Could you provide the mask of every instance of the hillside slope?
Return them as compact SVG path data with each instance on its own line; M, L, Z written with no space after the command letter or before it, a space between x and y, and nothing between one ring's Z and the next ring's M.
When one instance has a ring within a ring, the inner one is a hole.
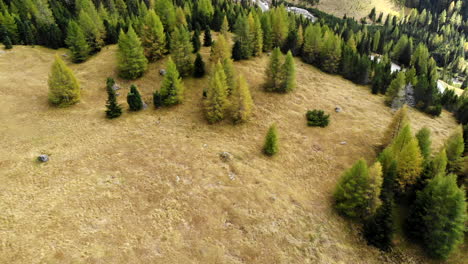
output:
M0 263L324 263L383 263L382 255L359 238L357 226L340 218L331 208L331 193L341 172L360 157L371 160L375 157L374 149L391 118L391 110L383 105L383 97L370 95L368 87L357 86L339 77L326 74L297 60L298 89L286 95L264 93L261 87L267 56L235 64L237 68L248 79L256 106L253 120L245 125L233 126L227 122L208 126L201 112L201 93L208 80L186 79L186 99L183 105L161 110L148 109L138 113L125 113L120 119L109 121L104 118L105 81L108 76L116 76L116 46L109 46L85 63L71 65L82 85L82 102L67 109L52 108L47 105L47 76L55 53L64 54L64 50L57 51L20 46L0 55L0 124L0 212ZM412 110L410 116L415 130L427 125L433 130L436 150L456 125L451 114L444 112L440 118L434 119ZM134 82L139 86L146 101L150 103L152 91L160 86L161 78L158 73L165 63L158 62L151 65L145 77ZM267 127L277 121L280 135L280 154L274 158L266 158L260 153ZM307 128L304 115L307 110L318 108L331 113L331 125L326 128ZM130 82L116 80L121 87L119 101L124 104ZM223 150L234 154L234 160L224 163L218 156ZM42 153L50 154L51 160L43 165L34 161ZM334 113L335 106L343 107L343 113ZM203 54L207 60L209 50L204 47ZM427 261L422 257L414 263Z
M327 13L332 14L340 18L344 16L345 14L349 17L353 17L359 19L368 15L373 7L375 7L378 13L382 12L386 14L390 13L394 15L399 13L402 10L391 0L320 0L319 4L315 6L317 8ZM305 2L299 0L289 1L302 4Z

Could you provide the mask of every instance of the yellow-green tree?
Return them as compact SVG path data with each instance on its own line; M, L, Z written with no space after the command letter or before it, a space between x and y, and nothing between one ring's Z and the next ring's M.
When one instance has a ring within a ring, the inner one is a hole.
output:
M220 35L214 43L213 43L211 48L210 59L213 63L217 63L218 61L222 61L221 62L225 59L229 59L231 57L230 50L230 49L226 40L224 36Z
M394 115L391 122L387 128L385 132L382 144L385 147L391 144L394 139L399 133L401 130L409 121L407 113L407 106L405 105L397 111Z
M159 16L157 16L154 10L150 10L146 16L144 24L142 28L142 44L144 51L145 56L148 60L152 62L157 60L161 58L166 51L166 37L163 26L160 20Z
M147 69L148 65L148 61L144 55L144 51L140 40L136 34L132 26L130 26L126 35L122 30L119 35L118 48L118 60L119 76L126 79L135 79L141 77Z
M383 179L383 173L382 166L380 162L376 162L373 166L369 168L369 184L368 195L369 199L368 208L368 216L370 216L374 214L381 205L382 201L380 200L380 196L382 187Z
M204 103L205 105L205 114L207 119L209 123L215 123L220 121L225 118L226 111L228 108L227 89L226 76L222 65L219 61L216 65L211 77L209 85L207 92L207 97Z
M222 61L224 72L226 77L227 91L228 96L232 94L232 91L236 88L237 82L237 76L233 63L232 59L228 58L226 58Z
M164 105L168 106L177 104L182 103L183 99L183 94L185 89L176 66L170 56L166 65L166 74L163 81L160 92L161 98Z
M80 99L80 86L71 69L67 67L63 60L56 54L55 60L52 66L48 81L49 89L48 99L51 104L61 107L65 107L77 103Z
M418 180L420 176L422 171L423 159L419 148L417 139L412 135L410 125L406 125L401 131L395 140L392 145L392 152L395 156L397 163L397 175L396 182L400 192L404 192L411 186L415 184Z
M247 82L241 74L238 79L238 83L233 91L231 98L232 102L232 116L234 123L240 123L248 121L250 117L252 112L253 102Z
M191 72L193 67L193 63L192 56L193 46L191 40L190 34L186 27L182 26L178 26L173 32L171 36L170 45L170 52L173 59L181 76L188 76Z

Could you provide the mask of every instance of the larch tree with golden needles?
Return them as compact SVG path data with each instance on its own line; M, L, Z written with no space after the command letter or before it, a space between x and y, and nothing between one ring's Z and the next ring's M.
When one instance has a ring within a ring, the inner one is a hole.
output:
M55 60L52 66L48 81L49 91L48 98L50 103L56 106L63 107L69 106L77 103L80 99L81 92L79 83L75 77L71 69L67 67L63 60L56 54Z
M269 63L266 69L266 77L265 90L271 92L276 91L281 84L281 68L282 54L279 48L274 48L272 54L271 54Z
M392 145L392 151L394 154L397 161L397 176L396 181L399 191L403 193L411 186L417 183L422 171L423 167L423 158L419 148L417 139L411 134L411 130L410 125L406 125L401 131L397 137L394 141Z
M237 84L237 76L233 63L232 59L228 58L226 58L222 61L224 72L226 77L227 91L228 96L230 96L235 88Z
M400 131L409 121L407 113L407 106L405 105L397 111L394 115L391 122L387 128L385 132L382 144L384 148L385 147L391 144L394 139L399 133Z
M232 105L232 116L234 123L240 123L248 121L251 115L253 106L253 102L247 82L242 75L238 77L238 83L235 88L231 97Z
M213 44L211 48L210 59L213 63L217 63L218 61L222 61L221 62L225 59L229 59L231 57L230 50L230 49L226 40L224 36L222 35L221 34Z
M157 60L161 58L166 51L166 36L164 32L164 28L162 23L160 19L157 15L154 10L150 10L146 16L144 22L142 29L142 44L144 51L145 56L148 60L152 62Z
M207 92L207 97L204 103L205 105L205 115L209 123L213 124L220 121L224 119L226 114L226 110L228 109L227 88L226 76L222 65L219 61L216 65L211 77L209 85Z
M229 33L228 35L229 29L229 24L226 16L224 16L223 21L221 27L220 33L227 39L228 39Z
M368 211L368 216L370 216L374 214L381 205L382 201L380 200L380 196L382 187L383 179L383 175L382 166L380 162L376 162L373 166L369 168L369 185L368 194L369 198Z

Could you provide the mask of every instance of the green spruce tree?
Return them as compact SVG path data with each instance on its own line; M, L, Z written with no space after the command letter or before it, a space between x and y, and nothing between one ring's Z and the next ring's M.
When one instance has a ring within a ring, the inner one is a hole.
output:
M115 84L115 83L114 79L109 77L107 80L107 84L106 88L107 88L108 97L106 107L106 111L105 111L107 119L113 119L119 117L122 113L122 109L120 105L118 104L117 100L117 96L115 91L113 88Z
M193 66L192 62L193 62L191 55L193 50L192 44L190 40L190 34L188 30L182 26L178 26L173 32L171 36L170 47L170 52L173 59L181 76L187 76L191 73Z
M204 76L205 74L205 64L200 53L197 53L196 58L194 62L194 70L193 74L195 78L200 78Z
M166 52L166 36L164 32L164 28L162 23L159 17L154 10L149 10L144 20L144 23L141 30L141 38L145 56L151 63L161 58Z
M132 111L139 111L143 109L144 104L141 97L140 93L136 86L132 84L130 88L130 90L127 96L127 102L129 106L129 110Z
M270 127L267 133L263 149L263 153L268 156L273 156L277 154L279 150L279 144L278 133L277 128L275 123L273 123Z
M163 81L160 92L161 97L164 105L167 106L175 105L181 103L182 104L184 91L185 89L181 79L179 73L175 64L170 56L166 65L166 74Z
M79 26L74 20L70 20L67 30L67 37L65 41L70 51L72 60L77 63L85 61L89 55L90 49L85 36L83 32Z

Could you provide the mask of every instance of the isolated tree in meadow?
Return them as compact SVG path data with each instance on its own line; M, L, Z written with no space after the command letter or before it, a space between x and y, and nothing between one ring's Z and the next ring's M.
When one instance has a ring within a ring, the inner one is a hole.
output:
M4 48L7 49L12 49L13 47L10 37L8 36L9 35L5 36L3 40Z
M462 168L463 160L464 146L463 133L461 127L459 127L453 132L447 140L445 146L448 161L447 166L447 171L453 173L457 173L461 172Z
M341 177L334 193L335 207L339 213L352 218L362 218L366 216L369 203L369 199L368 195L369 189L369 174L366 162L362 159L361 159L353 165L350 169L346 170Z
M196 78L200 78L204 76L205 74L205 64L202 58L202 56L198 53L197 52L196 58L194 62L194 67L193 76Z
M383 140L382 145L385 147L391 144L393 140L397 137L403 127L407 125L409 122L407 111L407 106L405 105L397 111L394 115L391 122L385 131Z
M113 119L119 117L122 113L122 109L120 105L118 104L117 100L117 96L115 91L113 87L115 83L114 79L109 77L107 80L106 90L107 90L108 97L106 105L106 111L105 111L107 119Z
M198 30L194 30L191 41L193 46L193 53L196 53L200 50L201 46L200 38L200 34Z
M420 129L416 135L416 137L418 141L418 145L420 149L422 155L425 161L428 161L430 157L432 151L431 150L431 143L432 145L431 138L431 132L429 128L425 127L424 127Z
M126 79L136 79L142 76L147 69L148 65L148 61L144 55L144 51L141 45L141 41L136 34L132 26L130 26L126 35L122 30L119 35L118 50L118 60L119 76Z
M226 80L226 76L224 72L223 65L219 61L215 66L212 75L210 79L209 86L207 92L207 97L204 103L205 105L205 114L208 122L212 124L220 121L224 119L228 108L229 103L227 98L228 94L227 90L228 88Z
M234 123L240 123L248 121L251 115L253 106L253 101L251 96L249 87L244 77L241 74L238 78L238 82L234 89L231 97L232 103L232 116Z
M279 48L278 47L274 49L270 57L269 63L266 69L266 75L265 90L268 91L272 92L273 91L277 91L278 87L280 87L282 78L281 79L282 67L282 54Z
M132 84L129 92L127 95L127 102L129 106L129 110L132 111L139 111L143 109L144 104L141 97L140 93L137 87L138 86L136 86Z
M55 60L52 66L48 81L49 90L48 97L50 103L56 106L63 107L69 106L77 103L80 99L81 92L79 83L75 77L71 69L67 67L63 60L56 54Z
M77 63L85 61L89 57L90 48L86 40L86 38L82 30L78 24L75 21L71 20L70 21L67 28L67 37L65 41L70 51L72 60Z
M272 156L277 154L279 150L279 144L278 133L277 128L275 123L273 123L270 127L267 133L263 149L263 153L268 156Z
M211 34L211 31L209 27L206 27L205 31L204 32L204 40L203 44L206 48L207 47L211 46L213 42Z
M190 33L186 28L182 26L183 27L176 27L171 36L170 46L170 52L173 59L181 76L188 76L191 72L193 66L192 63L193 62L191 56L193 49L192 44L190 40Z
M160 91L161 98L164 105L167 106L175 105L181 103L182 104L184 91L185 89L183 84L176 66L171 57L169 57L166 66L166 74L163 81Z
M281 87L279 91L282 92L287 93L293 91L296 87L296 75L295 64L293 56L290 50L288 52L281 70L281 83L282 81Z
M457 180L455 175L447 175L439 174L427 184L423 191L418 192L416 200L411 209L406 226L412 236L421 240L427 250L428 254L436 258L447 259L451 252L459 245L463 243L465 224L466 219L467 221L466 208L465 191L457 186Z
M219 61L224 61L224 59L227 59L231 57L231 56L227 41L223 35L220 35L216 41L212 44L210 55L210 59L213 63L217 63Z
M153 62L159 59L163 56L166 51L166 36L164 32L164 28L162 23L159 17L154 10L149 10L144 20L144 23L142 27L141 38L145 56L149 61Z

